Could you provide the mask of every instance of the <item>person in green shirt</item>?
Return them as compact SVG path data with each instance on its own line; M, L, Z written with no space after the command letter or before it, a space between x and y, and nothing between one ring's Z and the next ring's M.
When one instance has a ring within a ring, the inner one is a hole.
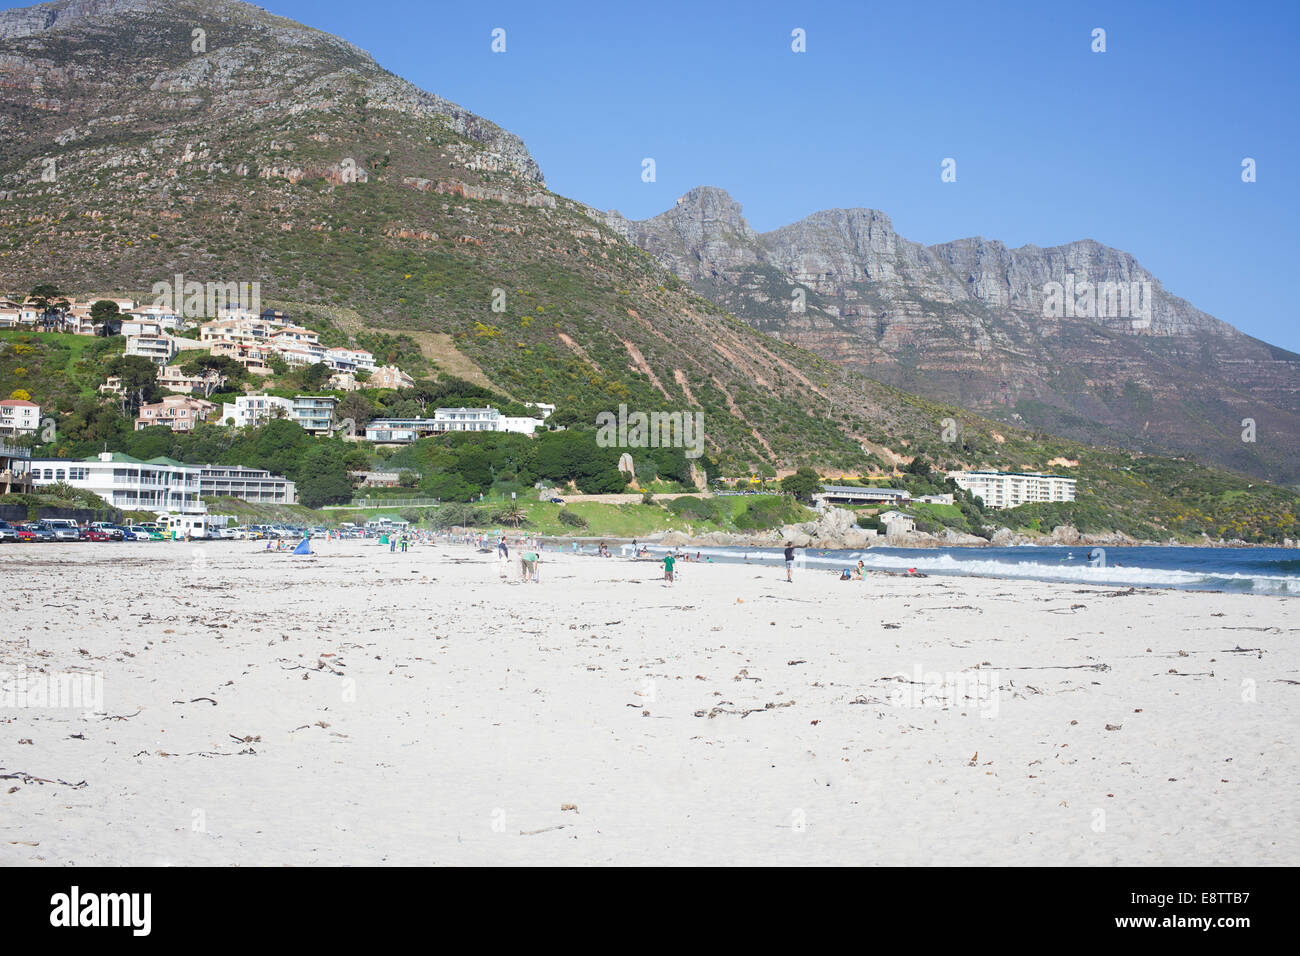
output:
M523 553L521 557L522 575L524 582L540 583L540 578L539 567L540 557L538 553L530 550Z
M674 580L674 572L675 558L671 553L664 556L664 574L665 586L671 586Z

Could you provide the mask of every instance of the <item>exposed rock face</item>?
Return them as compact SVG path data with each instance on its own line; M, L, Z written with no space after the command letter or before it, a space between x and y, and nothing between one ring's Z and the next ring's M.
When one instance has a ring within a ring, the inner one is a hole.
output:
M974 237L927 247L897 235L887 214L872 209L826 210L768 233L755 233L730 195L715 187L700 187L685 194L672 209L645 221L630 221L611 211L606 222L734 314L773 334L895 386L1080 440L1190 454L1276 480L1300 482L1300 357L1251 338L1170 293L1130 255L1088 239L1050 248L1008 246ZM1242 440L1247 417L1270 434Z
M339 38L232 0L62 0L33 7L0 12L0 40L14 41L0 60L0 86L10 87L10 103L14 86L29 91L19 104L54 116L72 139L91 136L97 127L112 126L140 114L182 117L200 107L206 121L222 114L271 119L302 110L324 112L364 104L364 108L418 116L438 116L452 133L488 148L464 150L464 168L505 173L544 186L543 173L519 137L451 102L384 71L366 52ZM125 24L138 24L138 40L155 51L157 69L146 77L102 77L93 62L81 67L57 67L49 53L70 44L88 44ZM39 128L15 129L15 113L0 114L0 140L35 139ZM175 29L178 16L192 27L187 31ZM204 31L198 51L193 29ZM138 85L146 79L148 96Z

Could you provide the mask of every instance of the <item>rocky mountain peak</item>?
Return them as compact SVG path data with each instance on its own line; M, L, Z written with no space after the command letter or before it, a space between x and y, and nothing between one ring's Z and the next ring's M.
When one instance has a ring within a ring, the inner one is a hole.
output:
M747 226L738 203L722 189L700 186L660 215L638 222L620 221L620 232L731 312L768 332L895 386L1080 439L1194 453L1261 474L1290 479L1300 477L1300 455L1288 435L1300 440L1300 358L1258 342L1171 293L1131 254L1089 238L1051 247L1010 247L994 238L970 237L925 247L897 234L888 214L872 209L827 209L758 236ZM1237 439L1245 409L1270 419L1280 438L1276 447L1245 447Z
M520 138L462 107L423 90L383 69L368 53L342 39L236 0L58 0L37 6L0 12L0 62L4 66L10 111L0 115L0 139L18 139L18 116L23 115L25 142L37 142L47 133L69 142L96 135L105 124L119 126L137 116L187 118L193 128L218 128L235 118L274 121L295 113L366 109L407 115L416 120L437 116L452 133L484 148L472 168L503 173L539 186L546 182L538 165ZM112 71L96 59L107 49L113 50Z

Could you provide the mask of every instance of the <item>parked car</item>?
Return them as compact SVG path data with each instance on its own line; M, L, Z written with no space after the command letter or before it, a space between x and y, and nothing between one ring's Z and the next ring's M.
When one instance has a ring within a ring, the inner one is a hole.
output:
M96 530L101 531L107 534L111 540L118 541L124 540L124 536L123 529L109 522L93 522L90 526L90 530Z
M164 534L154 525L145 523L131 526L137 540L163 540Z
M214 529L210 534L215 537L227 540L232 540L238 537L236 528L222 528L218 529Z
M19 540L17 529L6 521L0 519L0 541L15 541Z
M17 536L17 540L21 542L32 542L38 539L35 534L27 524L19 524L14 526Z
M113 540L111 534L101 528L96 528L92 527L85 533L85 540L99 542L108 542Z
M29 523L26 527L32 535L32 540L39 542L54 542L56 538L54 531L40 522Z
M38 523L53 532L54 540L63 541L81 541L82 535L79 525L71 519L62 519L52 518L43 520Z

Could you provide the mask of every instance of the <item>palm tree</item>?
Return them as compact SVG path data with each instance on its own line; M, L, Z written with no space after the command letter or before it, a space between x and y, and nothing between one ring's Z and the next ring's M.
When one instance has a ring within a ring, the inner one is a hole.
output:
M496 516L498 520L511 526L517 528L527 520L527 514L517 502L512 501L508 506L500 511Z

